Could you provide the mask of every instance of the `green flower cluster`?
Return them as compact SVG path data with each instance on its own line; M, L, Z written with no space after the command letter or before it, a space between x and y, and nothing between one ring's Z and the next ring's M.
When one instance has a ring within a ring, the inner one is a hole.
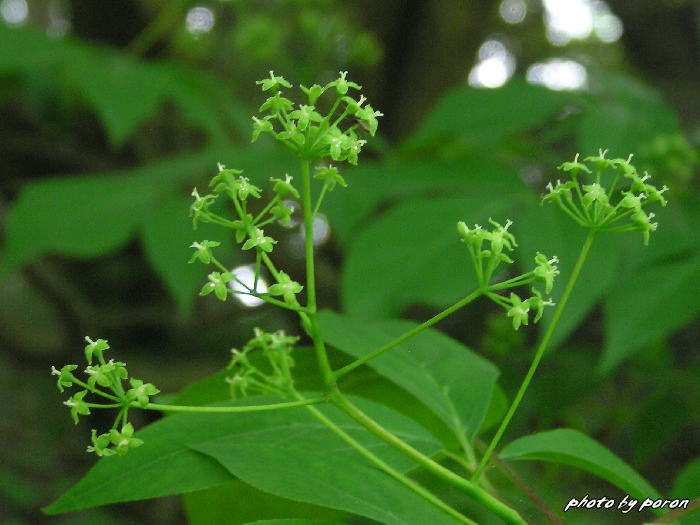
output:
M143 442L139 439L133 437L134 428L127 420L129 407L146 407L150 402L150 397L160 392L152 383L144 383L141 379L130 378L124 362L104 359L104 352L111 347L105 339L93 340L86 336L85 356L88 365L83 372L87 375L87 381L83 381L72 374L79 366L72 364L63 366L60 370L52 367L52 375L57 376L57 387L60 392L75 385L82 388L63 403L69 407L72 419L77 424L81 415L89 415L93 409L119 408L118 414L111 431L97 436L96 430L92 430L92 445L87 448L88 452L95 452L98 456L122 455L132 448L140 446ZM85 399L88 394L110 400L111 404L102 404L89 402ZM121 431L116 429L121 424ZM128 380L128 386L123 384Z
M288 336L282 331L269 333L255 327L255 336L244 346L242 350L232 349L232 358L227 369L233 374L225 379L230 385L232 398L244 397L255 393L285 396L290 394L293 390L293 380L291 370L295 364L291 355L294 346L300 337ZM263 369L259 353L267 361L267 365Z
M547 187L548 193L543 197L543 201L551 201L580 225L601 232L639 231L643 234L644 244L648 245L650 233L656 231L658 223L652 221L655 216L653 212L648 213L642 208L658 201L662 206L666 206L667 202L663 195L668 189L665 185L660 189L648 182L651 177L646 172L642 177L631 163L632 155L625 159L606 159L607 151L600 151L598 156L587 157L580 163L578 153L573 162L565 162L558 168L568 174L571 180L565 182L557 181L556 185L549 183ZM604 178L611 178L611 183L605 184ZM621 188L618 192L618 184Z
M555 278L559 273L557 256L549 258L538 252L535 257L536 267L531 271L500 283L491 284L491 280L501 263L511 264L514 262L508 254L518 246L514 235L508 231L513 221L507 220L504 226L490 218L491 229L484 228L477 224L471 229L462 220L456 225L462 241L467 245L480 287L485 294L506 310L507 316L512 318L513 326L516 330L522 325L527 325L529 321L529 312L535 312L534 322L538 322L542 316L544 307L554 305L550 300L544 300L540 291L533 287L531 289L533 295L523 301L514 291L507 297L495 292L538 282L544 283L546 294L551 292Z
M270 134L299 154L300 158L309 159L330 158L335 161L346 161L352 164L357 164L359 153L367 141L359 138L358 131L363 130L374 136L378 127L378 120L383 114L365 103L366 99L362 95L356 100L349 95L350 90L360 90L361 86L346 79L347 72L340 72L338 78L324 86L315 84L310 87L300 86L307 99L307 104L296 105L289 99L282 96L282 89L293 87L281 76L276 76L270 70L270 77L257 82L264 91L273 93L260 107L258 111L266 113L261 118L253 117L253 131L252 140L256 141L261 134ZM325 115L319 110L319 98L326 93L332 94L335 98ZM353 119L350 124L344 125L346 119Z

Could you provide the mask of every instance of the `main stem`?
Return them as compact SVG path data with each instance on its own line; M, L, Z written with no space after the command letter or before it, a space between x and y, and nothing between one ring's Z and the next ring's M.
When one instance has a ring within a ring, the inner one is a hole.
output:
M304 215L305 239L306 277L307 304L309 324L309 334L313 341L321 374L325 385L328 390L332 388L335 382L328 358L324 343L321 337L316 313L317 309L315 283L314 252L313 241L313 231L314 215L312 207L311 182L309 160L301 159L302 179L302 192Z
M536 352L530 367L519 389L498 429L472 477L472 481L478 483L483 472L524 396L544 354L579 275L595 237L596 231L591 229L585 240L571 275L567 283L563 294L556 308L552 319Z
M334 433L380 469L431 503L462 523L469 525L478 525L477 523L462 514L435 496L419 484L396 470L357 441L328 418L320 411L314 407L308 406L308 410L328 428Z
M498 516L510 525L528 525L517 512L492 496L482 488L462 477L433 460L393 434L364 413L339 392L335 391L332 397L334 403L363 427L437 476L458 488Z
M426 329L432 326L474 300L482 294L482 290L475 290L475 291L423 323L374 351L336 371L333 376L336 380L349 372L373 359Z

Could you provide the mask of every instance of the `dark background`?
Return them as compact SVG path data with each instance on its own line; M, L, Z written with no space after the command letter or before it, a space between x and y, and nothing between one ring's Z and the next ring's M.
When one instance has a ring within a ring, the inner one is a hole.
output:
M606 110L613 125L622 111L625 121L613 156L625 156L642 144L641 161L671 187L680 225L668 226L678 247L659 252L654 264L668 264L669 285L614 302L615 286L609 283L584 309L551 361L545 361L510 435L567 425L584 430L624 458L666 495L685 466L700 456L700 361L698 357L697 278L697 153L700 142L700 6L684 0L570 2L616 16L624 29L619 39L605 43L594 33L556 46L547 36L548 9L538 1L256 1L246 2L38 0L0 1L0 223L4 235L0 313L0 391L3 401L0 422L0 520L4 523L177 523L186 520L179 497L125 505L58 518L43 517L39 510L84 474L94 459L83 452L92 427L111 424L100 414L74 428L48 374L49 368L79 359L84 335L108 338L133 371L171 393L225 366L228 347L243 344L253 326L294 328L290 317L266 307L249 309L233 301L222 306L209 297L192 301L207 272L201 268L178 269L180 251L166 253L168 233L186 224L187 199L193 185L205 183L222 151L242 151L243 162L255 165L260 152L247 153L250 117L261 98L254 82L272 69L295 83L326 82L340 69L349 69L374 107L381 110L380 138L369 143L365 159L381 171L387 163L467 158L480 144L477 139L456 139L415 149L404 147L444 93L467 83L484 41L501 42L513 63L512 78L525 77L530 65L553 58L572 59L589 70L582 107L604 113L590 133L606 133ZM496 309L483 304L460 314L440 327L485 355L501 368L503 390L510 397L528 364L528 347L538 338L535 327L513 333ZM553 168L589 142L571 132L583 124L562 118L556 123L539 123L518 140L500 137L492 155L537 190L557 174ZM351 206L332 202L329 217L332 237L320 247L319 275L322 307L339 308L348 303L339 284L353 237L403 195L397 190L349 228ZM602 375L594 374L606 336L613 305L632 311L647 298L672 317L634 347L634 354ZM589 476L552 466L520 466L555 510L573 494L607 488ZM422 321L440 308L419 299L404 301L393 314ZM295 232L280 232L286 243L279 256L292 275L302 275L303 262L295 253ZM115 187L134 183L133 198L100 207L112 179ZM150 214L166 217L154 227L128 226L125 218ZM89 185L52 189L41 183L60 180L100 182L91 195ZM504 16L526 6L522 22L507 23ZM144 173L148 180L141 187L130 177ZM619 268L619 279L642 279ZM151 415L134 415L142 425ZM334 213L341 225L336 237ZM215 24L204 31L209 15ZM232 261L251 262L232 254ZM573 114L580 99L572 98Z

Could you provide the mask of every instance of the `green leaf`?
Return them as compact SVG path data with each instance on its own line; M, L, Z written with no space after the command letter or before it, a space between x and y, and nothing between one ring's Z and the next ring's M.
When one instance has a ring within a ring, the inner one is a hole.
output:
M432 196L480 195L487 199L507 194L512 196L521 191L529 192L515 171L483 156L473 156L455 161L419 160L364 163L356 167L344 169L348 187L330 194L325 198L323 209L329 216L334 233L344 247L351 245L356 232L383 203L400 199L416 198L428 194Z
M671 497L681 499L688 499L692 500L700 498L700 456L686 465L673 483L673 487L671 491ZM700 507L690 513L678 519L680 524L685 525L696 525L700 519Z
M347 255L341 282L343 309L349 314L364 318L395 317L406 307L418 303L436 307L445 307L471 292L477 286L476 277L466 247L460 242L455 223L462 219L470 223L484 223L490 216L497 220L506 216L509 205L507 199L493 200L473 196L469 197L417 200L394 207L357 236Z
M435 330L426 330L369 362L368 365L413 395L431 409L447 424L461 443L470 442L484 421L490 405L498 374L496 367L467 348L445 335ZM324 311L318 315L324 339L333 346L357 358L362 357L415 327L415 323L404 321L369 322Z
M644 157L645 150L650 150L656 137L677 134L679 130L677 118L672 108L654 91L637 81L620 75L612 75L607 72L597 78L605 91L602 97L591 98L584 110L577 131L577 141L579 150L583 156L596 154L599 149L609 149L610 157L625 157L630 153Z
M299 454L306 452L315 457L316 450L338 451L346 451L337 457L353 456L343 447L343 442L322 426L304 408L233 415L211 414L181 414L167 417L137 432L136 436L145 443L126 455L101 458L84 478L43 511L49 514L58 514L113 503L158 497L206 489L234 480L233 476L209 456L210 450L202 454L196 450L209 447L242 459L241 472L236 471L236 476L259 489L284 497L324 505L325 501L291 496L283 491L268 490L267 485L285 484L297 474L291 458L284 462L287 456L283 444L288 443ZM391 430L428 455L434 454L441 447L427 432L408 419L378 405L358 401L364 410L383 422ZM330 407L324 407L324 411L357 439L371 446L372 450L398 469L406 471L414 466L408 458L379 443L365 431ZM277 451L283 456L280 470L264 464L263 457L255 452L238 450L238 446L265 449L271 456ZM387 478L357 455L355 462L365 475L364 470L373 471L369 476ZM277 402L278 398L254 397L231 404L255 404ZM334 477L344 471L344 466L329 470ZM377 499L381 496L372 488ZM330 488L333 482L326 480Z
M145 213L142 228L142 240L146 256L150 264L162 279L175 299L179 310L185 315L189 314L197 294L211 268L199 263L188 264L192 252L191 243L205 239L220 242L222 246L215 248L215 257L232 268L241 263L240 251L233 251L230 232L223 228L207 224L200 225L197 230L193 230L192 221L188 214L191 199L186 199L177 193L164 191L153 205Z
M246 525L341 525L341 522L333 521L335 522L327 521L312 520L302 519L276 519L274 520L267 520L251 522Z
M610 372L625 359L645 345L665 337L695 318L700 310L700 296L692 283L696 283L700 259L700 255L681 260L638 268L631 274L625 274L610 291L605 302L605 327L606 341L598 370L602 374Z
M189 525L239 525L257 520L263 520L255 523L331 523L326 521L320 522L303 519L271 519L275 518L305 518L309 517L332 520L341 520L348 515L339 511L277 497L254 488L240 481L236 480L217 487L184 495L184 506Z
M39 256L52 252L81 257L92 257L104 254L126 243L134 234L141 217L143 206L149 198L151 189L146 181L130 176L115 176L111 177L75 177L43 180L24 187L9 213L6 229L6 237L3 270L7 272Z
M210 488L232 480L232 476L214 460L189 448L189 444L224 435L237 426L238 419L219 415L188 415L166 417L134 434L144 441L144 445L132 450L126 455L101 458L81 480L49 506L43 509L46 514L59 514L113 503L154 498Z
M458 136L465 142L476 150L510 135L528 130L554 117L572 97L570 95L559 93L529 84L521 79L513 79L500 89L479 89L465 86L454 89L442 97L415 134L404 143L404 149L413 149L432 144L438 144L446 138Z
M533 202L514 225L514 229L518 243L518 264L522 272L531 271L534 267L534 258L537 251L544 253L547 257L558 256L560 274L556 277L552 294L553 301L557 303L562 295L569 277L577 260L587 232L564 215L561 211L550 205L538 206ZM603 234L597 236L591 249L550 343L551 348L561 343L580 323L603 296L614 281L621 278L618 270L620 258L619 235ZM555 308L547 308L540 324L540 333L545 332L541 327L546 326L551 320Z
M164 83L153 67L142 63L132 57L97 48L84 47L79 53L75 53L72 60L66 61L69 81L75 85L89 104L98 114L108 133L112 146L120 146L131 136L141 123L154 114L160 105Z
M500 453L500 457L505 460L540 460L564 464L584 470L608 481L636 499L643 499L647 498L656 499L660 497L657 491L631 467L608 449L591 438L576 430L563 428L550 431L541 432L520 438L508 444Z
M252 486L278 496L355 513L389 524L442 523L457 523L453 519L380 470L329 430L306 410L294 411L289 410L246 415L246 419L241 418L240 431L193 445L194 449L214 457L233 474ZM428 455L433 454L442 447L424 430L406 418L388 409L363 400L355 400L361 409L404 440ZM412 461L371 435L333 407L324 406L319 409L353 437L399 471L405 472L413 467Z

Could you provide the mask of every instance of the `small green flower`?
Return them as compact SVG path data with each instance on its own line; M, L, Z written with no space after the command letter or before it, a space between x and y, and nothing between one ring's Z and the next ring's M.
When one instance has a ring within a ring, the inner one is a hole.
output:
M76 425L78 423L79 415L89 415L90 411L87 403L82 400L88 392L88 390L83 390L73 395L73 396L63 403L70 408L71 417Z
M643 200L647 198L645 193L640 193L639 195L635 195L631 192L623 192L624 197L620 202L620 206L626 208L630 208L636 210L641 210Z
M610 159L604 158L608 151L607 149L605 150L599 149L599 153L598 156L591 156L584 159L585 162L593 162L595 169L599 172L608 167L615 167L617 164L617 159Z
M533 320L536 323L541 319L545 306L554 306L554 303L550 300L543 300L540 292L536 288L532 288L533 296L526 300L526 302L531 310L536 311L536 314Z
M277 89L281 87L287 88L291 88L292 86L284 77L280 76L275 76L273 71L269 71L270 78L266 78L255 82L256 84L262 86L262 91L267 91Z
M300 105L298 109L290 113L289 118L297 120L297 127L300 131L304 131L308 126L310 122L321 122L323 118L315 109L313 105Z
M322 87L317 84L315 84L308 88L304 87L306 86L300 85L300 89L308 96L309 104L314 105L320 96L325 92L326 88Z
M533 272L537 279L545 283L545 293L550 293L553 286L553 282L555 277L561 273L556 265L559 261L557 257L555 256L549 259L544 255L538 252L535 257L536 268Z
M292 101L286 98L281 96L281 92L279 92L271 97L267 98L265 102L259 107L259 112L262 112L268 110L274 115L283 114L287 113L292 110L293 106Z
M292 224L291 216L295 210L291 207L284 204L284 202L280 202L270 209L270 213L274 220L278 221L282 226L287 227Z
M242 176L238 178L238 183L237 190L239 198L246 200L250 194L255 198L260 198L261 189L254 185L250 183L249 179Z
M383 116L383 113L374 110L371 105L367 104L364 108L360 108L355 114L358 119L368 126L370 135L374 136L377 130L378 126L378 122L377 117Z
M256 228L254 233L252 237L245 242L242 248L244 250L248 250L252 248L258 248L268 253L273 250L273 245L277 243L277 241L270 237L264 235L264 231L260 228Z
M332 159L336 161L344 160L343 152L348 148L351 139L336 127L331 127L326 133L323 138L323 142L329 145L329 153Z
M128 377L128 373L124 362L115 362L112 358L110 361L102 365L88 366L84 371L89 377L87 383L89 387L94 388L96 383L103 387L110 387L114 380L119 381Z
M111 443L111 437L110 433L100 434L102 435L97 436L96 430L92 428L91 433L91 438L93 445L87 447L87 452L94 452L99 457L115 455L115 451L109 447Z
M511 252L517 244L515 241L515 236L506 230L513 224L511 220L507 219L505 226L503 226L489 217L489 222L496 228L490 233L489 238L491 245L491 250L496 254L500 254L504 247Z
M216 199L216 195L209 194L202 197L198 194L197 188L194 188L191 194L196 200L190 205L190 215L193 219L193 226L196 230L198 220L202 220L204 222L208 222L208 209Z
M590 175L591 171L586 165L579 162L579 154L577 153L575 157L573 162L565 162L560 165L557 169L562 170L571 173L574 178L582 171Z
M529 302L527 301L523 302L516 294L511 292L510 297L510 302L512 303L512 307L507 312L507 316L513 318L513 329L518 330L521 325L528 325L528 313L530 309Z
M298 191L291 183L293 179L289 174L286 174L284 180L279 178L273 178L269 179L274 183L273 189L281 198L289 194L298 199L300 195Z
M358 157L360 152L363 145L366 144L366 140L363 140L355 138L351 138L348 144L347 149L347 160L350 164L357 165L358 161Z
M361 95L359 100L356 100L351 97L347 96L342 97L342 101L346 103L346 109L348 113L355 115L357 111L361 109L362 104L366 101L365 95Z
M110 347L106 339L99 339L94 341L89 337L86 336L85 339L88 343L85 348L85 352L86 360L88 364L92 364L93 354L97 355L98 359L102 361L103 357L102 352L110 348Z
M593 203L596 202L605 207L609 206L608 198L605 189L599 183L593 183L590 185L583 185L582 188L585 192L583 196L583 204L586 208L590 208Z
M200 292L199 296L204 296L214 292L217 298L225 302L228 292L227 284L234 278L232 274L228 272L222 274L219 272L213 272L208 275L209 282L204 285Z
M641 209L631 215L631 219L639 231L642 231L645 247L649 242L650 233L656 231L658 226L658 222L650 222L655 216L654 212L647 214Z
M129 450L143 445L143 440L133 437L134 429L132 423L127 423L122 428L120 432L115 429L110 430L110 438L111 442L114 446L114 453L121 456L125 455Z
M211 248L218 247L221 243L214 241L204 240L200 243L195 241L190 247L195 249L194 253L188 263L192 263L198 260L205 264L210 264L212 260L213 256L211 252Z
M269 294L273 296L283 296L286 302L291 304L295 302L295 294L300 293L303 288L298 282L294 281L284 272L280 271L277 277L277 283L269 287Z
M136 402L142 408L148 405L150 401L149 397L157 394L161 391L150 383L144 383L141 379L129 379L132 388L125 393L128 400Z
M361 86L353 82L346 80L347 71L340 71L339 74L339 78L333 81L326 85L326 89L331 87L335 87L338 94L342 96L346 95L350 87L351 88L358 90L362 89Z
M347 187L347 184L344 179L340 174L338 169L331 165L327 166L316 167L314 177L315 179L322 180L327 187L329 192L334 190L336 183L343 187Z
M253 123L253 131L252 135L251 142L256 142L261 134L270 134L274 133L274 129L273 125L270 121L273 117L271 114L260 119L254 116L252 117Z
M294 121L290 121L288 125L286 130L276 134L276 138L283 141L290 140L300 146L304 144L306 140L305 136L302 130L298 129L296 124Z
M64 392L64 387L71 387L76 378L72 373L72 371L78 368L78 365L65 365L59 370L52 366L51 369L51 374L58 376L57 383L57 387L60 392Z
M547 200L551 200L559 204L562 198L567 202L571 202L572 198L572 194L571 190L576 187L576 183L571 181L563 183L558 179L556 186L553 186L551 182L547 184L546 188L549 192L542 198L543 202Z

